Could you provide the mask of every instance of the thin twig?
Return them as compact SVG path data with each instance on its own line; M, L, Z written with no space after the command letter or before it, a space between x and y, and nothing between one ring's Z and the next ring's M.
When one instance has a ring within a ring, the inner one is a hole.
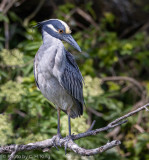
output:
M12 0L10 1L9 1L3 10L3 14L7 14L7 13L9 10L14 4L15 2L16 4L17 0Z
M102 78L102 80L103 82L108 81L120 81L120 80L124 81L128 81L135 85L141 92L144 92L144 88L139 82L134 79L130 77L114 76L112 77L108 77Z
M5 48L8 49L9 49L9 23L5 21L4 22L4 27L5 41Z
M12 152L9 158L9 160L13 160L15 156L16 152L17 154L18 145L15 145L15 147L14 152Z
M3 11L5 7L8 2L8 0L3 0L0 4L0 12L4 12Z
M90 107L88 107L87 110L92 113L98 117L102 117L103 115L103 114Z
M37 12L38 13L45 2L45 0L40 0L39 4L37 6L33 12L27 17L25 19L23 23L25 27L26 26L27 26L29 22L32 18L36 16Z
M95 120L94 120L91 125L90 128L86 131L88 132L92 130L96 122Z
M149 104L147 104L143 106L125 115L115 120L111 123L108 125L112 125L111 126L116 124L122 120L127 118L128 117L129 117L140 111L146 109L144 110L148 111L148 108L147 108L149 105Z
M85 19L89 22L91 23L89 24L91 24L95 27L96 27L97 30L99 27L90 15L82 10L82 9L77 7L75 11Z
M105 127L93 130L89 132L81 133L77 135L75 135L73 136L73 140L79 139L85 137L98 134L99 133L110 129L115 128L115 127L120 125L124 123L126 123L126 121L122 121L122 120L127 118L133 115L138 112L140 112L142 110L146 110L147 112L148 108L147 110L147 106L149 106L149 104L147 104L143 106L131 112L130 112L127 114L117 119L110 123ZM121 123L117 123L119 122L121 121Z
M147 101L147 92L145 88L141 83L134 79L130 77L116 76L112 76L114 77L108 77L102 78L102 82L111 81L127 81L133 85L136 86L137 89L139 94L140 94L141 100L135 104L133 108L135 109L139 107L139 106L145 104L143 103L147 103L148 99Z

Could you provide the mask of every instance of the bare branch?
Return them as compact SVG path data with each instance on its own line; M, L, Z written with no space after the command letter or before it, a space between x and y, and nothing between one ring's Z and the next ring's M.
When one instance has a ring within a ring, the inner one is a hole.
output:
M12 152L9 158L9 160L13 160L17 151L18 147L18 145L16 145L15 148L14 152Z
M37 13L38 13L44 4L45 2L45 0L40 0L39 4L37 6L33 12L27 17L25 19L23 23L25 27L26 26L27 26L30 20L35 17Z
M0 4L0 12L3 12L4 9L6 4L8 3L8 0L3 0Z
M122 121L122 120L127 118L135 114L136 113L142 111L140 110L144 110L148 111L148 108L147 108L149 105L149 104L147 104L143 106L131 112L130 112L123 116L117 119L110 123L105 127L93 130L89 132L81 133L77 135L75 135L73 136L73 140L79 139L85 137L98 134L99 133L110 129L115 128L115 127L127 122L127 120Z
M90 107L88 107L87 110L92 113L98 117L102 117L103 115L103 114Z
M112 77L108 77L102 78L102 80L103 82L108 81L121 81L119 80L124 81L128 81L133 84L142 92L144 92L144 88L139 82L134 79L130 77L114 76Z
M121 142L117 140L116 140L109 142L106 144L98 148L92 149L85 149L80 147L71 140L68 145L69 150L70 149L76 153L83 156L89 156L104 152L105 151L121 144Z
M95 27L96 27L97 30L99 27L90 15L82 10L81 8L76 8L76 10L75 11L85 19L89 22Z
M90 128L86 131L88 132L92 130L96 122L95 120L94 120L91 125Z
M7 4L3 10L3 14L7 14L7 13L12 6L18 1L16 0L10 0L12 1L8 1Z
M108 125L112 125L111 126L116 124L122 120L127 118L131 116L140 111L146 109L144 110L148 111L148 108L147 108L149 105L149 104L147 104L143 106L125 115L115 120L111 123Z
M4 22L4 27L5 41L5 48L8 49L9 49L9 23L5 21Z
M144 86L139 82L133 78L129 77L119 76L114 76L112 77L108 77L102 78L102 82L111 81L127 81L137 88L138 92L136 92L140 95L141 99L140 101L136 103L133 107L133 109L135 109L144 104L148 102L147 93L147 92ZM127 88L128 90L130 86L129 85L126 89L125 87L125 91ZM122 91L124 91L123 89Z
M78 146L73 140L75 140L89 136L93 135L93 136L103 131L107 131L108 130L116 127L121 125L122 124L127 122L126 118L127 118L143 110L149 111L148 110L149 103L133 111L128 113L123 116L118 118L110 123L106 126L105 127L93 130L92 129L94 125L95 122L93 122L89 130L83 133L78 134L76 135L72 135L72 139L68 140L68 137L61 138L60 140L56 137L58 136L54 136L50 139L33 143L31 143L24 145L17 145L17 149L16 150L16 145L5 146L1 146L0 149L0 154L9 153L11 153L11 157L13 157L17 152L26 151L37 150L41 150L44 152L50 150L48 149L55 146L54 144L58 145L56 146L65 147L67 144L67 148L80 155L88 156L93 155L104 152L105 151L116 146L120 145L121 143L120 141L116 140L111 141L100 147L93 149L85 149Z

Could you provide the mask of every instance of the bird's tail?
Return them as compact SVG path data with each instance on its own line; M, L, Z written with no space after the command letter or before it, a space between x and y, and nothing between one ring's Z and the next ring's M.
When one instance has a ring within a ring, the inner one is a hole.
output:
M71 107L73 108L71 108L69 113L71 118L74 118L72 119L79 117L83 114L83 104L76 100L75 99L75 103L73 104L76 104ZM64 112L67 114L68 114L66 110L61 110Z

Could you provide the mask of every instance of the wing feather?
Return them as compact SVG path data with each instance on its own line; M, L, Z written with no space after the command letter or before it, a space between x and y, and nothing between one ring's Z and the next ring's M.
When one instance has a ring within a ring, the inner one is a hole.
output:
M83 97L83 78L79 69L72 55L67 50L66 53L66 66L62 75L61 80L61 84L68 92L73 98L74 99L77 106L78 107L79 115L82 115L83 113L84 98Z

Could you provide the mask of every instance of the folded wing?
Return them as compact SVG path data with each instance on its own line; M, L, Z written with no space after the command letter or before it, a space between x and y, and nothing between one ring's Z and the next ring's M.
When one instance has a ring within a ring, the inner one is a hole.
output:
M76 103L76 104L78 108L79 113L78 117L79 116L83 114L83 106L84 102L83 93L83 78L79 69L72 55L67 50L66 53L66 66L63 73L61 77L61 84L68 92L72 97Z

